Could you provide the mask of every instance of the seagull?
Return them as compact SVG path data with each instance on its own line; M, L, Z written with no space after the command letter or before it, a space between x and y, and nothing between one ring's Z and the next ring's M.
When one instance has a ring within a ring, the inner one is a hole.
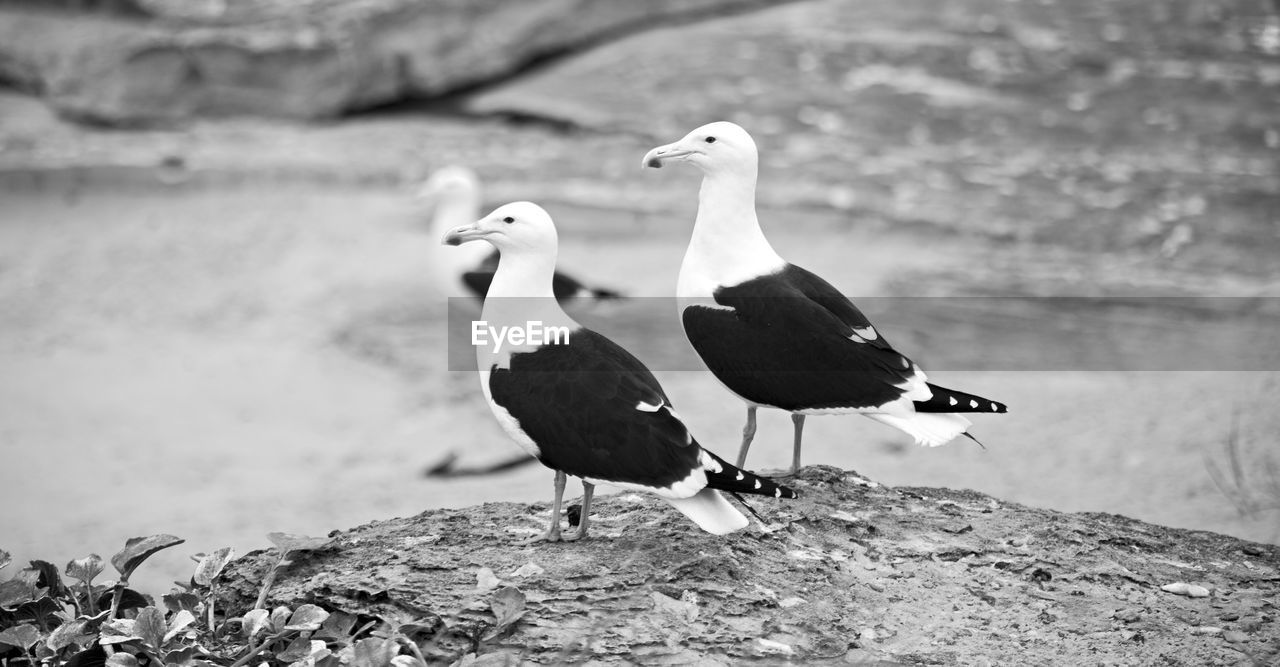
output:
M820 277L779 257L760 229L755 209L758 155L754 139L740 126L723 120L697 128L679 141L652 149L642 159L645 166L659 168L669 162L688 162L703 172L697 216L678 279L677 296L685 335L714 376L747 404L747 417L736 465L743 468L756 429L756 408L768 407L791 412L794 433L792 475L800 468L803 424L807 415L858 413L906 432L920 445L941 446L966 433L971 422L959 413L1007 413L1005 404L930 383L925 373L908 357L896 351L849 299Z
M452 228L478 219L481 212L481 183L475 172L463 166L451 165L434 171L418 192L418 199L434 209L432 228L434 238L439 238ZM447 297L475 297L484 298L492 281L498 262L498 252L483 244L475 244L451 251L436 252L432 263L436 282ZM566 273L556 271L553 278L553 290L558 300L587 299L606 300L620 298L622 294L611 289L588 286Z
M557 232L549 214L535 203L517 202L501 206L483 219L448 230L441 243L452 246L484 239L501 255L480 320L471 324L482 390L499 424L522 449L555 472L551 521L546 533L530 541L574 541L587 536L590 505L595 485L603 483L656 494L708 532L720 535L744 528L748 522L718 491L795 498L795 491L733 466L698 444L652 373L624 348L572 320L552 296L557 250ZM566 479L571 475L582 479L584 491L578 531L562 534L559 520Z

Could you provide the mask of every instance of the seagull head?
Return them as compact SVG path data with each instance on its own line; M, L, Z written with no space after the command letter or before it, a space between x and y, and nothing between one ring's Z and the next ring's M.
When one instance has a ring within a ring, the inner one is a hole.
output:
M557 245L557 233L550 216L542 207L530 202L514 202L499 207L488 215L475 222L455 227L447 232L442 239L442 244L454 246L477 240L487 241L500 251L505 258L510 254L548 254L555 256Z
M644 157L642 165L658 169L668 162L690 162L708 175L717 173L745 171L754 174L758 157L756 145L750 135L739 125L726 121L718 121L697 128L678 141L651 149Z
M417 198L422 202L438 205L441 201L474 202L478 206L480 195L480 184L478 176L469 168L456 165L451 165L435 170L418 191Z

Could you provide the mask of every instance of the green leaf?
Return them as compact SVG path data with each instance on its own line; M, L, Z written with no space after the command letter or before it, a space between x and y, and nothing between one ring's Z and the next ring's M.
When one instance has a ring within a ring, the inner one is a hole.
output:
M330 613L329 617L325 619L320 628L313 636L317 638L328 639L345 644L350 640L357 620L355 615L338 610Z
M105 667L139 667L139 662L133 655L122 652L117 652L108 657L105 663Z
M96 637L97 633L89 630L89 621L82 619L78 619L59 626L53 630L46 641L46 645L53 651L59 651L73 644L84 646L90 645Z
M163 640L164 642L168 642L179 633L196 621L196 617L192 613L186 610L180 610L173 615L168 624Z
M139 611L135 619L134 633L153 649L161 649L164 643L164 637L167 629L163 612L152 605Z
M112 557L111 563L121 575L122 580L127 581L137 567L149 557L159 551L182 543L186 540L165 534L159 534L146 537L136 537L128 539L124 548Z
M293 551L305 551L318 550L326 547L335 542L334 538L319 538L278 532L268 533L268 539L284 554Z
M234 550L229 547L224 547L204 557L197 566L193 579L198 586L208 587L221 574L227 563L234 558Z
M243 617L243 630L246 640L250 640L267 626L270 619L271 613L264 609L255 609L246 613Z
M14 618L18 622L31 621L47 632L51 625L61 622L57 615L63 611L62 606L45 594L38 599L20 604L13 611Z
M351 664L367 667L387 667L399 651L398 644L393 640L374 637L363 639L353 645L353 659Z
M279 606L272 611L270 615L270 628L273 633L277 633L282 630L293 612L287 607L283 606Z
M10 609L35 598L36 590L35 581L39 574L24 569L10 581L0 582L0 608Z
M176 613L182 611L186 611L195 614L200 603L200 599L196 594L187 592L165 594L162 598L163 603L170 612Z
M24 650L30 649L40 638L40 631L33 625L27 624L23 624L0 631L0 644L3 644L20 648Z
M322 658L328 651L323 641L309 639L300 636L296 638L280 653L275 657L282 661L292 663L304 660L309 657Z
M58 570L55 565L49 562L41 560L31 560L30 567L38 572L37 587L42 587L47 589L49 595L53 597L58 597L62 595L65 590L60 576Z
M91 583L93 579L103 571L105 567L105 563L99 555L95 554L91 554L86 557L69 561L66 566L65 571L66 576L73 579L87 583Z
M142 639L136 631L136 623L134 619L115 618L103 624L99 643L105 645L123 643Z
M329 615L327 611L315 605L309 604L304 604L295 611L290 618L287 625L283 628L284 630L307 631L312 631L317 630Z
M127 588L122 591L119 611L122 612L132 609L140 609L152 605L152 601L142 594L132 588ZM101 594L96 601L99 608L108 609L111 605L114 592L110 587L104 587Z
M490 607L497 620L497 628L502 629L513 624L525 613L526 597L517 587L508 586L500 589L494 593L490 601Z
M193 663L197 649L193 646L187 646L179 649L171 651L164 655L163 661L166 666L175 665L182 667Z
M95 643L87 648L73 655L64 663L63 667L102 667L107 656L103 648L100 644Z

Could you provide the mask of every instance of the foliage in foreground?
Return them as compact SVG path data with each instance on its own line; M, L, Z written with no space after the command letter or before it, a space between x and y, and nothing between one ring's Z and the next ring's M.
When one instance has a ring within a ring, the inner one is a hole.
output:
M36 560L0 585L0 666L39 664L72 667L140 667L148 665L187 667L286 665L293 667L335 667L339 665L412 667L440 661L453 662L458 653L440 651L435 641L442 629L439 618L365 617L305 604L293 609L282 605L270 610L264 606L277 572L291 563L290 558L299 553L327 548L333 540L273 533L269 536L280 555L264 579L255 607L242 613L215 608L217 578L235 555L229 547L193 557L197 564L190 581L162 596L161 603L129 587L129 577L152 554L184 542L171 534L132 538L109 561L119 574L118 581L93 583L106 567L98 554L70 561L61 572L51 562ZM489 602L496 621L471 637L473 655L481 641L505 635L524 612L524 596L515 588L498 589ZM10 565L11 555L0 549L0 570Z

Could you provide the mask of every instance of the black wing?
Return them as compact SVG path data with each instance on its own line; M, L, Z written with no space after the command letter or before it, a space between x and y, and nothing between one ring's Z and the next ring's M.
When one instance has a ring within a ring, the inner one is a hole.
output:
M716 290L714 301L733 310L697 305L686 306L682 314L685 332L694 348L721 382L748 401L788 410L874 407L896 400L905 393L904 386L914 373L912 361L897 352L878 334L873 338L858 336L854 331L871 325L851 302L818 276L790 265L782 271Z
M510 413L540 449L539 459L547 466L575 476L664 488L687 477L700 463L701 450L678 417L669 409L670 403L655 377L640 361L608 339L587 329L576 329L570 335L569 345L548 345L531 352L512 355L509 369L493 368L489 378L492 399Z

